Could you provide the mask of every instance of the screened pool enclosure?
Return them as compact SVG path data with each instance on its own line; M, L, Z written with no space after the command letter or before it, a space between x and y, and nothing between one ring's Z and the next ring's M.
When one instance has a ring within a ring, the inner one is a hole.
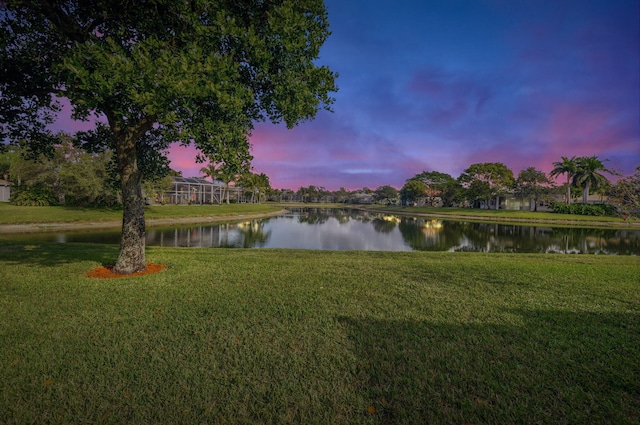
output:
M210 182L204 179L196 178L174 177L171 189L166 192L166 198L168 203L175 204L217 204L226 202L227 198L233 202L242 202L243 198L243 188L233 186L227 187L223 182L217 181Z

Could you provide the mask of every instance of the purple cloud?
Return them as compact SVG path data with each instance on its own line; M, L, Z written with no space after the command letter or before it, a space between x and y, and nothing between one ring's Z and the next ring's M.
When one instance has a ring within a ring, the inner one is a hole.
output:
M320 112L316 120L302 124L292 130L266 123L257 124L251 138L255 171L267 173L274 187L324 186L328 189L374 187L387 184L399 187L412 176L427 169L449 173L455 177L474 162L503 161L516 173L530 165L546 171L562 156L596 155L610 160L608 164L630 175L640 162L640 41L639 2L624 0L466 0L402 1L326 0L333 34L322 49L318 64L327 65L340 74L334 113ZM171 151L172 166L188 175L197 175L202 165L194 164L195 150L175 147ZM73 128L75 124L62 120L59 129Z

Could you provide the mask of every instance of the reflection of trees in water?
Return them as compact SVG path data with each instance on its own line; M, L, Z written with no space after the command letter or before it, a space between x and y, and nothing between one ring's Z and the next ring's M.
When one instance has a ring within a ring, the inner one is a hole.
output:
M466 240L464 244L455 250L464 251L497 252L523 252L536 253L555 252L559 241L553 237L551 228L539 226L525 226L490 223L460 223L452 222L447 225L459 226L464 235Z
M166 229L151 229L147 231L147 245L182 247L202 247L219 246L220 241L224 234L220 229L221 226L194 226L192 227L182 227Z
M594 253L609 254L614 253L622 255L631 255L640 253L640 239L637 235L637 231L625 230L601 229L569 228L554 228L552 231L553 238L559 241L558 246L558 251L564 253Z
M406 218L399 225L399 229L404 239L414 250L443 250L485 252L569 253L591 253L634 255L640 253L640 239L635 231L603 229L555 228L540 226L526 226L486 223L443 221L440 229L425 227L425 221Z
M350 217L349 210L341 209L334 209L330 211L332 211L336 220L337 220L339 224L344 224L350 221Z
M315 208L302 208L298 209L291 209L289 210L297 214L299 223L312 224L323 224L332 218L336 220L341 224L345 224L351 220L365 222L372 221L373 217L370 213L352 209Z
M201 226L164 229L150 228L147 233L147 245L205 247L266 247L271 237L271 231L265 231L266 223L274 219L294 227L306 224L321 225L331 219L343 224L353 220L363 223L370 222L372 227L367 231L366 226L358 226L357 239L367 241L374 232L391 236L397 226L405 243L414 250L445 251L561 253L574 253L636 255L640 254L640 232L636 230L588 229L582 228L556 228L541 226L525 226L441 220L419 217L413 218L347 209L307 209L298 211L292 210L293 215L272 219L265 219L242 223L230 223L213 226ZM279 225L285 235L278 238L286 241L287 225ZM346 241L351 236L340 234Z
M265 246L272 232L265 232L264 225L269 220L256 220L238 223L225 223L213 226L202 226L184 227L168 229L152 229L147 232L147 245L182 247L260 247Z
M459 229L447 226L440 220L435 220L420 218L412 218L404 217L398 225L399 230L406 243L415 250L438 251L445 251L449 250L459 243L463 236Z
M383 233L387 234L392 232L401 221L401 218L395 215L387 214L376 214L372 216L371 221L373 227L376 232Z
M313 224L323 224L331 218L333 214L331 209L311 208L307 209L301 209L299 213L298 220L300 223Z
M405 241L414 249L419 250L442 251L474 251L509 252L513 251L512 242L506 239L502 240L497 236L497 232L493 225L478 223L459 222L435 220L420 218L404 218L398 227Z
M489 223L451 223L460 226L466 238L467 242L464 246L459 247L461 251L502 252L544 252L539 235L545 231L543 229L535 227L527 227Z
M271 235L271 231L264 231L264 220L253 220L255 221L246 222L238 224L238 230L241 236L241 247L246 248L263 247L268 241Z
M371 223L373 227L376 232L383 233L387 234L392 232L396 227L397 223L394 221L386 220L379 218L374 218Z
M366 223L366 222L370 222L374 220L378 215L378 214L367 211L360 210L354 209L349 209L348 212L350 219Z

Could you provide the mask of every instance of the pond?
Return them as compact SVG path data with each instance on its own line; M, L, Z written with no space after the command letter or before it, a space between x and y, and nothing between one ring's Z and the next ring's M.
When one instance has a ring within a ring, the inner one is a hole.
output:
M578 253L624 255L640 255L640 230L623 230L580 228L561 228L544 225L528 225L494 224L402 216L345 209L292 209L289 213L276 217L239 222L210 225L197 225L167 228L147 228L147 246L195 247L288 248L319 250L428 251L454 251L532 253ZM119 231L89 231L91 232L48 233L11 235L12 239L35 241L119 243Z

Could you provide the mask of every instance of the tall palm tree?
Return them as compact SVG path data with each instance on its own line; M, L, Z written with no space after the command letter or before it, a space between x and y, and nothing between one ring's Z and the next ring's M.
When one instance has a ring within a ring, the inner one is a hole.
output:
M566 185L566 203L569 204L571 203L571 181L575 174L577 170L577 161L575 156L569 158L562 156L562 161L556 162L553 163L554 169L549 173L550 177L554 177L559 175L566 174L567 178Z
M609 183L608 179L599 172L601 171L611 173L597 157L598 156L593 156L589 157L581 157L576 159L577 168L573 178L573 184L583 189L583 203L586 204L588 200L590 189L596 190L605 186Z
M221 181L225 184L226 202L228 204L230 203L229 198L229 194L230 192L229 187L231 182L235 183L238 179L238 174L230 167L223 164L220 168L218 176Z

